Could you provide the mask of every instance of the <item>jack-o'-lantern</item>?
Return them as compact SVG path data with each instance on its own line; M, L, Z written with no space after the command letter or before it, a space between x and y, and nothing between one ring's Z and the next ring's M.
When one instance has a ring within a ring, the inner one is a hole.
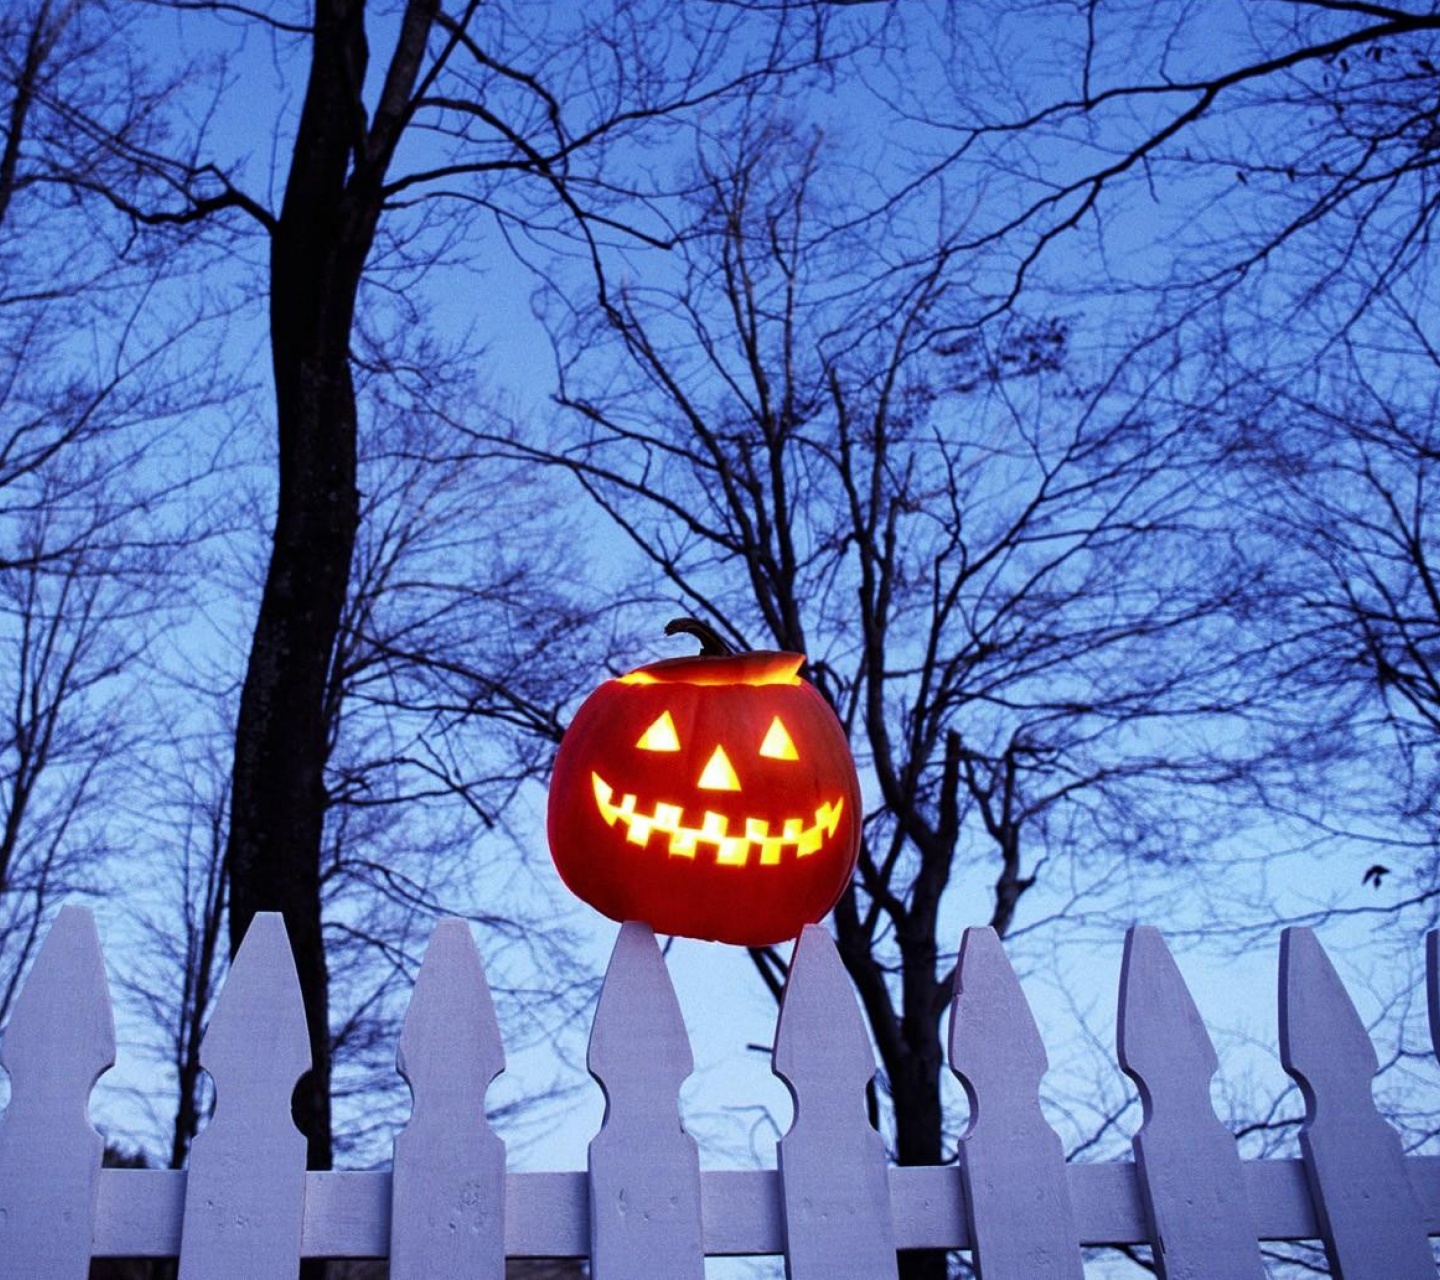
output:
M777 652L729 652L704 624L683 620L668 627L701 634L705 653L659 661L602 684L583 702L561 742L550 787L547 826L552 857L564 882L577 896L612 919L643 921L659 932L757 947L790 939L828 913L850 880L857 856L861 821L859 783L843 729L821 694L799 674L803 655Z

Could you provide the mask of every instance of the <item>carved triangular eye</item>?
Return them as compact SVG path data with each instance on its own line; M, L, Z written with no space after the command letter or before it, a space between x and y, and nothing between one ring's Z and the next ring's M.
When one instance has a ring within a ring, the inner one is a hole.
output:
M741 784L729 759L722 747L717 745L702 773L697 785L701 789L727 791L741 791Z
M793 761L800 759L793 741L780 718L775 716L758 751L761 756L773 759Z
M649 751L672 752L681 750L678 735L673 719L667 710L649 726L636 743L638 749Z

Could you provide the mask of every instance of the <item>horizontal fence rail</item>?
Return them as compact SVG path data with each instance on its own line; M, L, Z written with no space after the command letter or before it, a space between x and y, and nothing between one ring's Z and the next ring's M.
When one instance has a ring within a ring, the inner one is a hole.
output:
M678 1093L692 1066L690 1047L661 953L649 928L627 923L620 932L597 1007L587 1064L606 1095L606 1116L583 1172L511 1172L484 1115L484 1091L504 1068L503 1046L480 957L463 921L442 920L431 939L399 1040L397 1061L415 1102L389 1171L307 1172L289 1098L308 1061L298 981L280 918L258 916L231 968L205 1040L201 1061L215 1082L216 1107L184 1171L101 1168L103 1142L88 1120L88 1094L114 1058L113 1020L98 936L87 910L62 910L20 995L0 1047L12 1094L0 1125L0 1277L83 1280L93 1257L178 1258L180 1280L252 1280L296 1275L302 1258L386 1258L392 1280L502 1280L506 1257L588 1257L598 1279L702 1277L705 1256L784 1255L791 1280L884 1280L895 1275L899 1248L967 1249L987 1280L1081 1280L1086 1245L1149 1245L1162 1277L1262 1278L1262 1241L1320 1241L1332 1275L1350 1280L1417 1280L1437 1274L1429 1238L1440 1234L1440 1157L1408 1155L1372 1100L1377 1055L1348 995L1313 933L1287 929L1280 953L1280 1059L1307 1101L1300 1159L1243 1160L1209 1100L1217 1055L1176 965L1155 929L1130 930L1121 977L1118 1061L1139 1088L1144 1114L1131 1161L1069 1165L1038 1104L1047 1056L1019 983L992 931L968 929L962 944L950 1020L950 1063L969 1096L972 1119L953 1167L893 1167L867 1118L865 1092L876 1068L853 991L827 933L812 926L798 940L776 1032L773 1067L793 1095L796 1119L778 1147L777 1169L700 1171L697 1147L680 1122ZM1440 1029L1440 941L1427 940L1432 1040Z

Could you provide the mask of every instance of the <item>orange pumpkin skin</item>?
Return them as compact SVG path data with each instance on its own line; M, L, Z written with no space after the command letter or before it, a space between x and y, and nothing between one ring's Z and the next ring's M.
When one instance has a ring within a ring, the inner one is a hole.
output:
M788 940L829 912L851 878L858 853L861 817L859 783L843 729L820 693L798 675L801 654L742 653L669 659L600 685L583 703L561 742L549 791L547 829L552 856L563 881L576 895L611 919L646 922L658 932L755 947Z

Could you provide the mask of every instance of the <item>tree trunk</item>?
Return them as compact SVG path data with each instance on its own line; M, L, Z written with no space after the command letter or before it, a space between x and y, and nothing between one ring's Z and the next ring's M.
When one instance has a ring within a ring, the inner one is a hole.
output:
M936 974L937 956L933 923L922 918L913 934L907 929L896 931L901 954L901 1003L900 1054L885 1064L890 1078L895 1124L897 1162L903 1166L944 1164L941 1074L945 1068L940 1018L947 999ZM946 1253L942 1249L903 1252L900 1259L900 1280L945 1280L947 1273ZM917 891L912 910L920 912L922 895Z
M937 1025L933 1038L933 1051L930 1044L911 1045L911 1051L899 1064L899 1075L892 1074L892 1099L896 1129L897 1164L932 1166L946 1163L941 1140L943 1129L940 1089L940 1039ZM899 1280L944 1280L948 1272L945 1250L913 1250L900 1253Z
M896 934L901 954L900 1010L898 1016L888 982L856 905L854 886L842 896L834 915L839 953L857 987L865 1013L873 1030L889 1089L895 1124L895 1157L899 1165L938 1165L944 1163L941 1075L945 1063L940 1021L949 995L936 973L937 954L932 925L928 933L923 920ZM899 1280L947 1280L947 1262L945 1250L913 1250L900 1253Z
M356 293L380 211L378 184L350 181L352 148L365 127L360 95L366 61L363 0L321 0L316 9L311 70L282 208L271 238L271 335L278 433L279 485L272 551L241 697L237 726L227 864L230 879L232 955L257 911L281 911L285 920L304 996L313 1068L296 1093L295 1118L308 1140L310 1168L329 1168L331 1161L328 975L322 937L321 860L327 797L324 775L331 737L329 679L359 520L356 464L357 409L348 356Z

